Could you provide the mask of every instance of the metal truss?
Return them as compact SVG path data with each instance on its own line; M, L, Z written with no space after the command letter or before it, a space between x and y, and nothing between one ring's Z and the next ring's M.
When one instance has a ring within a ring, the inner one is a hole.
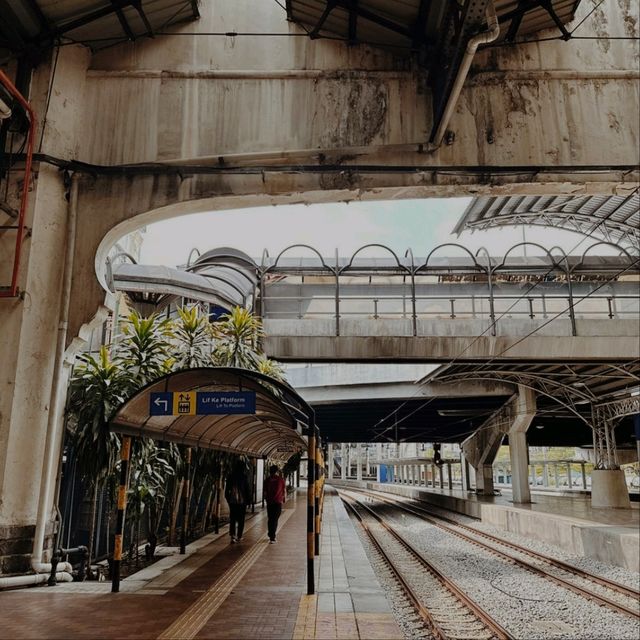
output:
M592 405L592 416L594 439L595 465L597 469L619 469L615 437L615 428L622 417L640 413L640 396L634 396L628 396L602 403Z
M459 365L442 369L428 377L428 381L453 382L464 380L490 380L510 383L526 387L562 406L589 426L593 433L595 464L598 469L618 469L615 435L615 428L622 417L640 413L640 395L630 396L631 389L637 389L640 382L637 362L624 365L603 365L604 370L588 375L572 370L572 365L562 365L566 370L563 381L561 367L556 371L541 372L508 369L489 365L484 366ZM627 395L602 402L602 394L598 391L609 384L613 379ZM507 404L490 419L496 421L509 416L511 402ZM584 410L585 405L590 408L590 413ZM532 369L537 365L530 363Z
M589 237L598 237L610 243L625 243L637 251L640 247L640 232L638 225L640 218L640 195L637 191L627 196L592 196L564 197L545 196L529 197L517 196L477 198L469 206L454 229L454 233L460 233L464 230L485 230L502 226L519 225L528 225L567 229Z

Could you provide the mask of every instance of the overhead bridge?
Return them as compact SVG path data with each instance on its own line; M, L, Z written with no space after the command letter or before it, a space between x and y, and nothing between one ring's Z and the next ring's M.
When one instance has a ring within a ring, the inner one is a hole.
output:
M274 259L265 254L259 265L239 252L224 248L210 251L183 271L129 264L113 267L113 287L130 293L140 305L162 307L179 296L214 304L251 306L263 320L265 332L264 347L269 356L285 361L451 361L503 360L624 361L640 357L637 319L640 312L639 259L624 250L617 256L597 256L586 253L581 256L547 255L532 257L513 257L510 250L501 258L472 254L458 245L442 245L450 251L465 254L460 257L436 257L433 250L426 258L415 258L409 250L402 259L387 249L390 257L363 257L359 250L349 258L324 258L314 249L301 245L284 250ZM312 253L311 257L286 257L295 248L298 253Z

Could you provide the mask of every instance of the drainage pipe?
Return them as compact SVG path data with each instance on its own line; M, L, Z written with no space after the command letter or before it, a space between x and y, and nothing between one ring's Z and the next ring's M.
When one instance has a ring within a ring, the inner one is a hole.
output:
M434 150L440 147L449 122L454 110L477 49L481 45L490 43L496 40L500 33L500 27L493 2L493 0L490 0L486 10L488 30L475 36L468 41L465 53L463 58L437 129L430 142L430 150Z
M46 574L42 573L35 573L37 574L24 575L20 576L0 577L0 589L13 588L36 585L46 583L50 577ZM63 571L56 574L56 580L59 582L70 582L74 580L69 573Z
M63 392L61 385L68 324L77 219L78 182L75 173L71 179L70 195L67 220L66 249L62 282L61 302L49 407L49 411L39 495L38 509L31 564L34 571L50 573L52 564L42 562L46 526L49 519L49 496L51 492L53 476L56 468L56 455L61 438L61 429L64 421L58 419L61 413ZM70 571L70 563L60 563L66 571Z

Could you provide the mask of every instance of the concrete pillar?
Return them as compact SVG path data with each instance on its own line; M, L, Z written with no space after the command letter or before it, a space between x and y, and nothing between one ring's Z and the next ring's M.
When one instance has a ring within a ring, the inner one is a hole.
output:
M555 486L557 490L559 487L559 482L558 463L556 462L553 463L554 468L554 472Z
M352 448L351 443L348 443L347 455L348 459L347 474L347 478L350 478L352 475Z
M341 480L346 480L347 476L348 454L348 445L345 443L341 443Z
M447 470L447 476L448 490L452 490L453 486L452 471L452 466L450 462L446 462Z
M511 462L513 503L531 503L531 495L528 480L528 450L526 433L535 415L536 409L536 402L535 393L530 389L520 386L516 405L516 411L509 432L509 445Z
M362 475L363 466L362 463L362 447L361 443L356 443L356 466L357 464L356 473L356 480L361 481L363 476Z
M569 461L567 464L567 476L568 488L572 490L572 473L571 464Z
M334 461L333 444L329 442L327 451L328 457L328 480L332 480L334 473Z
M543 461L542 467L543 481L543 485L544 487L548 487L549 482L548 481L548 463L544 462Z
M365 474L367 477L370 476L370 453L369 446L367 446L365 452Z
M493 468L491 464L482 464L475 470L476 474L476 492L483 495L494 495Z
M381 464L379 461L376 465L376 480L377 482L381 482Z
M48 475L45 461L50 452L57 462L62 438L62 412L70 368L64 363L57 388L52 388L53 373L56 366L56 339L59 331L62 277L67 236L68 203L61 173L57 168L37 163L31 178L25 224L28 230L22 242L21 262L17 281L22 297L0 299L0 541L0 574L29 572L35 527L39 511L45 524L46 547L53 531L56 463ZM57 53L57 71L52 79L52 61L43 60L33 74L29 99L37 115L39 128L35 139L39 141L45 112L47 125L42 138L41 152L64 158L76 157L83 127L78 126L86 106L83 102L87 68L91 59L90 51L80 46L62 47ZM9 285L14 255L15 231L0 233L0 284ZM9 189L8 204L16 209L24 175L15 170ZM75 336L67 333L66 356L71 356L75 348L68 345ZM50 419L50 408L57 405L61 410ZM51 434L49 450L45 450L47 431Z
M581 468L582 486L583 490L587 490L586 472L585 463L586 462L581 462Z
M629 493L626 484L623 470L619 469L592 469L591 504L593 508L631 508Z
M527 503L531 502L531 498L528 475L528 464L527 460L528 454L528 448L526 438L526 432L517 432L509 435L509 443L512 471L512 479L513 503Z
M460 456L461 462L461 468L462 490L465 491L471 491L470 470L470 466L465 456L462 452Z
M439 487L441 490L444 486L444 465L439 465L438 469L439 477Z

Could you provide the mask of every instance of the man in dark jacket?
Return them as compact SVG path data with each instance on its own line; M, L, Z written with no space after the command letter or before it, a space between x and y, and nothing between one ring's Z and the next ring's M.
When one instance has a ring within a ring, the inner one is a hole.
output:
M285 480L278 474L278 466L272 465L269 470L270 474L264 484L264 493L267 504L268 522L268 536L271 544L275 544L276 540L276 534L278 522L286 496Z
M241 461L237 461L232 472L226 480L225 497L229 506L230 514L229 533L231 537L231 543L241 542L245 521L246 507L251 498L251 494L248 481L245 464Z

